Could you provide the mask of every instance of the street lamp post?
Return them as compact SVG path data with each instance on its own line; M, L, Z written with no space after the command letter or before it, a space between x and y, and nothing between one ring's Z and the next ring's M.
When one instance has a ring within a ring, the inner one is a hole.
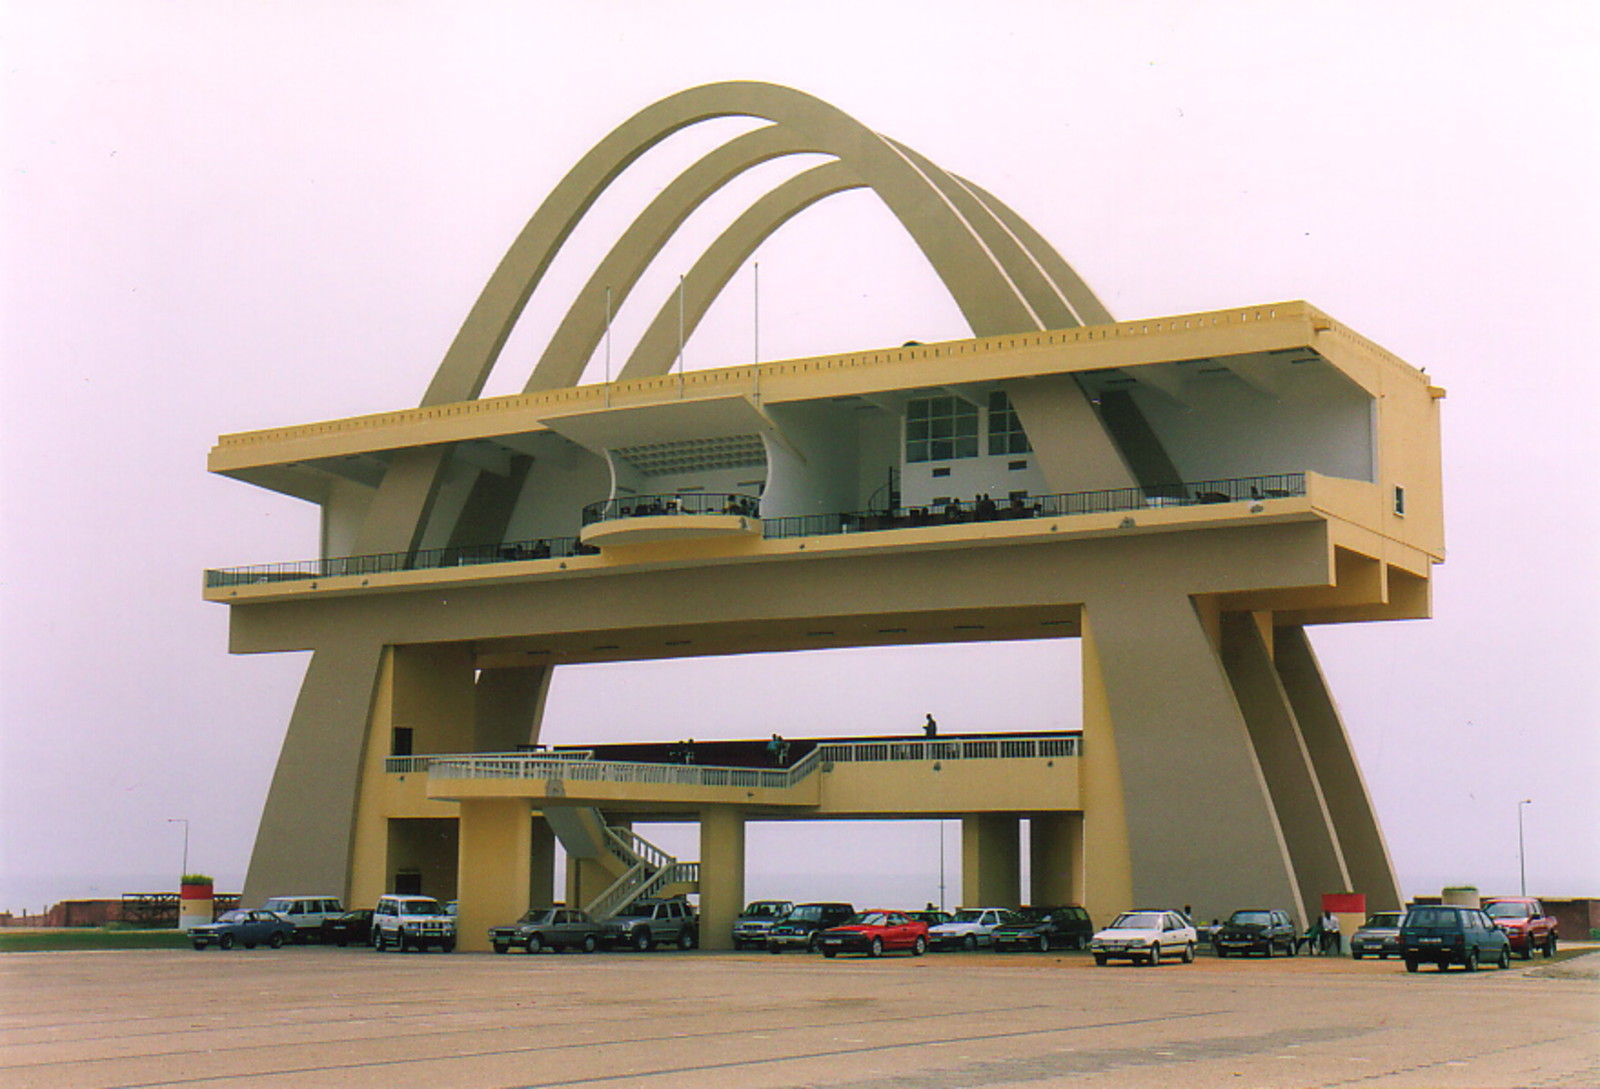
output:
M1517 802L1518 826L1518 842L1520 886L1520 895L1526 897L1526 880L1523 827L1523 807L1532 803L1532 799L1524 799Z
M182 868L180 876L188 875L187 853L188 855L189 831L190 823L188 819L180 818L168 818L167 823L182 823L184 831Z

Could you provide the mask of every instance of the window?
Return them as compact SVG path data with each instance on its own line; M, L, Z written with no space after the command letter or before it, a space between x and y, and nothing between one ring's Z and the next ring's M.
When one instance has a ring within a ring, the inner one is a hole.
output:
M977 457L978 453L978 411L976 407L956 396L911 399L907 404L906 423L906 459L909 463Z
M1394 513L1398 516L1405 516L1405 492L1404 487L1396 485L1393 490L1394 502L1393 500Z
M995 391L990 394L988 409L988 453L992 456L1025 453L1031 452L1031 446L1023 429L1019 418L1005 391Z

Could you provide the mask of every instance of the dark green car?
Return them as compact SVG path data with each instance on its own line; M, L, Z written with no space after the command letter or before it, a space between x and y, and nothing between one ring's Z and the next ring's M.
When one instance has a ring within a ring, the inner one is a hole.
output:
M1460 964L1468 971L1475 971L1481 963L1490 963L1502 968L1510 968L1511 955L1509 938L1480 908L1429 905L1416 907L1408 911L1400 926L1400 953L1408 972L1415 972L1423 962L1435 963L1442 972L1452 964Z
M1004 923L995 929L991 936L996 951L1031 950L1045 952L1055 949L1085 949L1095 930L1086 909L1080 906L1070 905L1061 907L1025 908L1018 913L1022 918Z

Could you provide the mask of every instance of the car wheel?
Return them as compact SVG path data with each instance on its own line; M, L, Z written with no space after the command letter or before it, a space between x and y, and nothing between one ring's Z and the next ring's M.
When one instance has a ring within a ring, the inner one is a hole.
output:
M526 951L530 954L535 954L541 951L543 945L541 937L536 933L529 935L526 939L524 944Z
M1151 946L1146 963L1151 967L1155 967L1161 965L1161 949L1159 943Z
M409 951L411 943L409 938L403 930L397 933L396 946L399 952L403 954Z
M193 948L198 951L202 951L207 947L207 943L200 941L195 941L193 944Z
M781 953L781 947L775 943L769 943L766 948L770 954L777 955Z
M918 936L915 940L912 949L913 956L918 957L923 956L927 950L927 941L923 936Z
M583 938L581 947L584 953L594 953L598 947L598 942L594 935L590 934Z
M972 952L978 948L978 943L976 935L968 934L962 939L962 947L965 951Z
M1217 958L1221 959L1225 958L1229 955L1226 949L1220 946L1215 946L1215 954Z
M1048 953L1050 950L1050 942L1048 937L1044 935L1040 935L1037 939L1036 944L1037 951L1043 953Z
M869 949L869 956L875 958L881 956L883 951L883 944L880 938L874 937L871 942Z
M1466 971L1471 972L1477 971L1479 966L1479 953L1477 947L1473 947L1467 950L1464 960L1464 967Z
M1267 959L1271 959L1274 954L1273 944L1269 941L1265 944L1264 951L1264 955Z
M1544 946L1544 956L1552 959L1557 951L1557 935L1553 933L1549 935Z
M234 937L230 934L223 934L219 940L218 944L221 949L226 950L231 950L234 946Z
M348 946L349 940L345 938L339 938L335 944L340 948L344 948Z
M256 946L257 943L253 941L246 941L242 944L246 950L253 950Z
M694 928L686 928L681 931L678 943L679 949L685 951L694 949L697 944L697 936Z
M1359 950L1352 950L1352 959L1359 961L1359 960L1363 959L1363 953Z
M647 952L651 950L653 946L653 942L650 934L648 930L642 929L634 933L631 940L632 947L639 952Z
M1511 965L1511 960L1509 946L1502 948L1496 965L1501 969L1509 969Z
M808 939L806 946L807 952L814 953L820 949L820 935L814 931Z
M282 933L274 933L269 940L269 946L273 949L280 949L284 944L284 939Z
M1105 954L1099 953L1094 953L1094 960L1097 966L1106 966L1108 962L1108 958Z
M446 954L453 953L456 943L454 939L448 939L440 943L439 948L441 952Z
M1532 935L1528 935L1523 949L1520 955L1522 960L1530 960L1534 957L1535 947Z
M507 954L509 949L509 944L505 942L495 942L493 945L493 949L496 954Z
M1193 943L1189 943L1184 946L1182 957L1182 963L1187 964L1193 963L1195 956L1195 948Z
M1407 972L1414 973L1418 971L1419 967L1419 962L1415 959L1406 957L1404 961Z
M833 948L824 948L822 951L824 958L831 959L836 956L838 951Z

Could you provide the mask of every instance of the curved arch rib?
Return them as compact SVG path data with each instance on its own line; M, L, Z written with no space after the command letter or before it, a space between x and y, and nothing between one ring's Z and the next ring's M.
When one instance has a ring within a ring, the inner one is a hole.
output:
M836 161L805 171L769 192L732 223L712 244L684 277L681 302L682 338L686 341L732 276L762 242L795 215L823 198L866 185L845 163ZM630 356L619 377L624 380L652 377L668 373L678 353L680 301L676 292L659 311Z
M620 307L648 266L680 225L708 198L741 173L776 158L821 150L781 125L771 125L731 140L706 154L673 180L624 231L583 287L547 345L524 388L524 393L577 385L585 366L605 334L607 289L611 289L612 306Z

